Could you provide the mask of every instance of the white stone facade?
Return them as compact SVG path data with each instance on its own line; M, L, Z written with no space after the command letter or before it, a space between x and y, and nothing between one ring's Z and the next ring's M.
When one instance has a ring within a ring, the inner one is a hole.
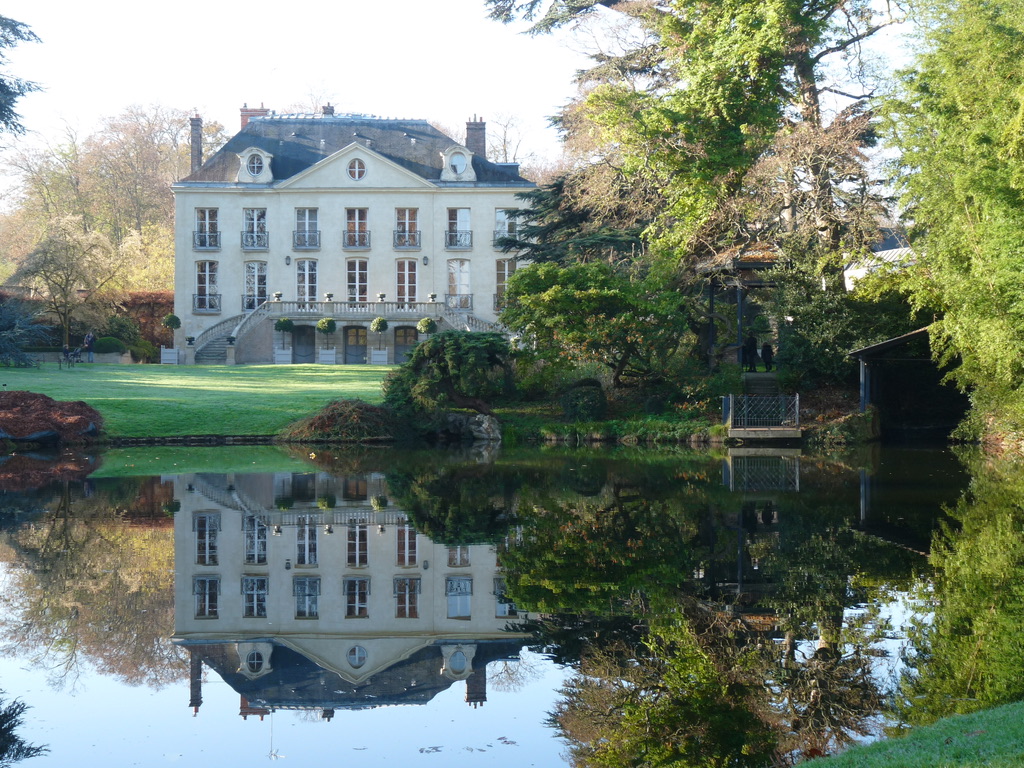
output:
M401 362L418 337L414 327L422 317L433 317L440 328L491 329L495 320L506 278L514 271L515 261L495 246L495 237L514 233L515 221L507 213L524 205L515 195L533 187L513 165L487 162L481 146L465 147L424 122L326 114L277 116L270 113L244 119L242 131L173 189L176 201L176 241L175 313L183 322L174 339L188 362L327 363ZM321 318L334 318L337 330L329 335L313 331ZM389 328L380 335L369 330L374 317L385 317ZM293 332L274 332L274 323L283 317L293 321ZM482 123L473 122L469 143L483 142Z

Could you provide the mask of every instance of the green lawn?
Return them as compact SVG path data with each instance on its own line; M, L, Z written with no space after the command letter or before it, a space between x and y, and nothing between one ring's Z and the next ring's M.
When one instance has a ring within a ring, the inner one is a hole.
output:
M1017 703L965 715L957 715L943 719L929 726L912 729L905 737L883 740L870 745L854 748L837 757L814 761L807 764L824 768L1008 768L1024 766L1024 703Z
M57 400L84 401L102 413L108 437L156 437L198 435L272 435L291 422L316 411L331 399L358 398L373 402L381 401L380 383L390 367L365 365L197 366L127 365L82 364L68 370L45 364L39 369L0 369L0 383L8 390L25 390L45 394Z

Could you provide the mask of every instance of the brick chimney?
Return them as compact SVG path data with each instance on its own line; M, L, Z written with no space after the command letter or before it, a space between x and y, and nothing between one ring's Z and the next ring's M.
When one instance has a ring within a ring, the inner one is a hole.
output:
M190 165L190 173L195 174L200 168L202 164L203 154L202 142L203 128L203 120L198 114L190 119L190 148L191 152Z
M329 103L322 106L322 112L323 116L329 117L330 116L334 116L335 112L335 107Z
M465 147L475 154L486 159L486 121L478 120L475 115L472 120L466 122L466 132Z
M265 108L262 104L259 108L248 108L247 104L244 103L240 111L241 117L241 128L244 129L252 117L260 117L269 115L271 111L269 108Z

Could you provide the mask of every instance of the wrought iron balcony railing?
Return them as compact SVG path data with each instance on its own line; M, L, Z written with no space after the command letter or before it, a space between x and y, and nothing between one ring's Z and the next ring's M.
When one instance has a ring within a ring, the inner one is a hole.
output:
M217 293L206 293L202 294L193 294L193 312L198 313L217 313L221 312L221 294Z
M343 233L343 247L347 249L369 248L371 242L370 231L347 231Z
M193 231L193 246L194 250L219 250L221 247L221 232L209 232Z
M397 249L416 249L421 248L420 231L402 231L396 230L394 233L393 247Z
M241 234L241 247L246 250L266 250L269 246L269 234L266 232L259 232L243 231Z
M315 250L321 248L320 230L310 231L311 230L300 231L298 230L293 232L293 247L297 250Z
M445 249L468 249L472 247L472 231L463 231L447 231L445 234Z

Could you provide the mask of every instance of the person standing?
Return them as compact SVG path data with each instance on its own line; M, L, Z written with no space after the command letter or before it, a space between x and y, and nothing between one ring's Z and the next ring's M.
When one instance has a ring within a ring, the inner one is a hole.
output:
M746 339L743 348L743 360L747 372L756 372L758 355L757 348L757 344L755 336L751 333Z
M87 353L87 363L94 363L94 352L95 336L91 329L84 338L83 344Z
M770 343L766 341L762 346L761 351L761 358L765 365L765 371L769 373L772 369L773 357L774 356L773 349Z

